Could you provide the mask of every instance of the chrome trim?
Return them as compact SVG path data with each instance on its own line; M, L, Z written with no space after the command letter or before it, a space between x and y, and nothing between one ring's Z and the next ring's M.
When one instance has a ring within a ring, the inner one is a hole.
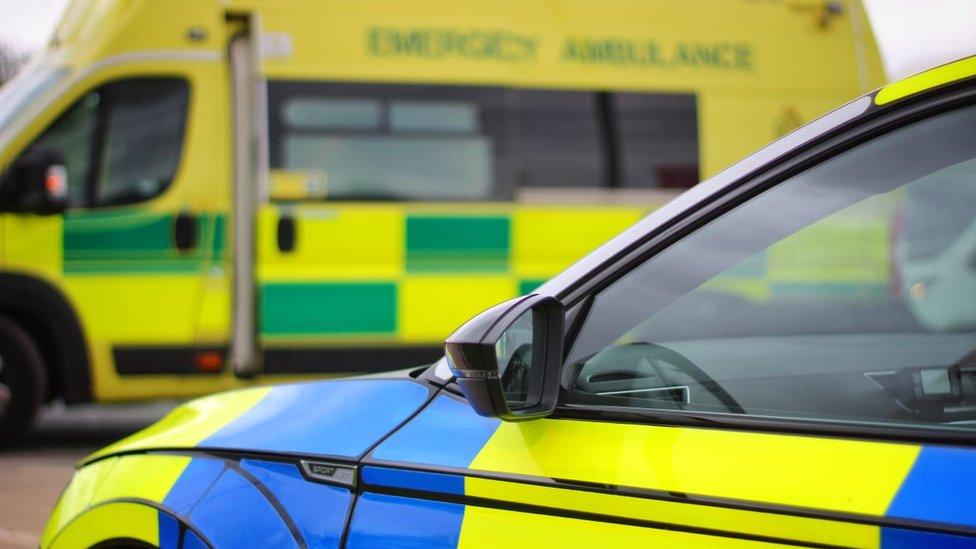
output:
M679 389L683 395L682 401L685 405L690 403L690 387L686 385L681 386L673 386L638 389L633 389L613 391L608 391L596 392L595 394L603 396L639 393L672 392Z
M230 46L230 61L232 92L233 134L233 209L232 213L233 255L233 279L232 332L230 350L230 362L235 375L246 377L255 375L258 371L255 329L255 302L254 231L257 194L255 184L254 102L256 86L254 65L255 53L252 38L238 37L233 40Z
M455 376L460 379L499 379L499 376L498 372L490 371L468 370L454 370Z

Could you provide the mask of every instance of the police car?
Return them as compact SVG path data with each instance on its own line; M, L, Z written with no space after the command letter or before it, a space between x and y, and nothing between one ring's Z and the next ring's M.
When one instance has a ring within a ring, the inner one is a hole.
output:
M968 58L886 86L839 108L741 161L645 218L530 294L491 308L462 325L446 342L446 357L429 367L376 376L237 390L186 403L155 425L85 459L52 513L42 546L276 547L633 546L678 547L788 545L810 547L976 546L976 293L976 58Z

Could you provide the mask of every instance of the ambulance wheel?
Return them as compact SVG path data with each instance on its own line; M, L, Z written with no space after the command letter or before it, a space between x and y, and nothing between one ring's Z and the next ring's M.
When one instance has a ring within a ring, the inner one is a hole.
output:
M30 426L43 401L46 383L46 377L42 358L36 344L22 328L4 316L0 316L0 446L11 440Z

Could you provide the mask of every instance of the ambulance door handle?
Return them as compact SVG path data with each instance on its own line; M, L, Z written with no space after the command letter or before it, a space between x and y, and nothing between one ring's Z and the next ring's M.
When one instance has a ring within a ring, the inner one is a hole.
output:
M296 221L293 215L289 213L282 213L278 219L277 228L277 245L280 252L290 252L294 251L296 244Z
M173 234L174 244L177 250L186 251L194 249L197 244L198 222L197 216L184 212L177 215L174 221Z

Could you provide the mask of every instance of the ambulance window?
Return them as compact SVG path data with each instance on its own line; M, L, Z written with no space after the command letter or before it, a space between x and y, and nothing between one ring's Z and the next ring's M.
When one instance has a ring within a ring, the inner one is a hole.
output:
M606 185L605 157L600 135L601 129L593 93L531 90L519 90L509 96L508 106L511 123L515 130L508 150L512 153L517 187L598 187Z
M346 84L307 82L270 82L269 87L270 162L273 169L314 172L327 181L329 200L510 200L519 188L562 189L687 188L698 182L697 106L694 94L629 93L458 86Z
M698 182L698 148L696 103L694 94L682 94L545 91L541 90L517 90L508 102L510 125L515 128L509 149L514 156L517 187L628 188L689 188Z
M472 102L452 101L424 102L415 101L396 101L390 104L390 126L393 131L477 132L479 124L478 106Z
M134 79L112 83L103 88L102 129L105 135L98 156L99 168L96 181L94 202L96 206L118 205L140 202L158 195L170 185L176 172L182 147L188 99L188 88L185 82L175 79Z
M378 130L381 122L381 109L382 105L379 101L370 99L344 98L299 97L288 102L285 106L283 116L289 125L296 128L313 128L340 130L345 129Z
M619 186L631 188L689 188L699 181L698 157L699 153L696 104L694 95L621 93L614 93L613 98L613 110L618 147L619 177Z
M66 165L69 182L69 207L75 208L120 205L144 201L158 195L169 186L177 169L183 139L189 89L184 81L172 78L140 78L113 82L86 93L70 107L31 144L28 150L47 149L62 154Z
M481 88L287 82L272 82L269 87L269 123L271 168L315 172L327 180L328 200L483 200L496 198L499 191L496 174L498 122L498 92Z
M58 118L29 148L37 150L44 149L54 151L62 155L68 172L69 190L69 207L83 207L86 203L86 182L89 172L100 94L95 91L85 95Z

